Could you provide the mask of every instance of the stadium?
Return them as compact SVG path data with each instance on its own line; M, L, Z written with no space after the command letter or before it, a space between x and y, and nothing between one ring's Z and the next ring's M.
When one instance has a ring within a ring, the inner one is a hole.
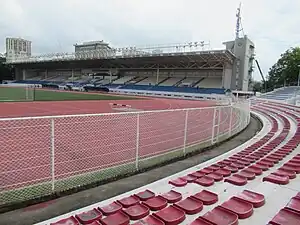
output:
M283 99L278 93L294 93L294 88L282 88L257 98L249 91L254 59L254 43L246 36L240 38L237 34L236 40L225 42L225 50L203 50L205 42L192 42L185 44L138 48L114 48L102 41L74 44L75 52L34 56L23 55L9 58L6 63L15 67L15 80L5 81L0 87L0 137L1 149L0 204L3 215L0 219L1 224L31 224L80 225L84 224L113 225L141 224L162 225L190 224L194 225L279 224L299 224L300 218L300 154L299 150L300 134L300 108L286 101L290 96ZM74 200L62 206L63 210L41 215L43 210L48 211L60 205L55 197L84 190L88 192L90 187L98 187L103 196L81 205ZM196 164L187 163L185 169L170 171L168 176L160 177L158 172L153 180L138 186L140 178L147 172L173 162L180 167L181 162L196 154L202 159ZM249 139L225 150L224 145L248 130L254 120L260 125ZM23 209L20 222L9 209L40 203ZM111 194L105 196L105 189L112 189L109 183L122 182ZM133 188L122 180L128 176L133 176L129 182L138 184ZM219 147L218 152L211 157L211 149Z

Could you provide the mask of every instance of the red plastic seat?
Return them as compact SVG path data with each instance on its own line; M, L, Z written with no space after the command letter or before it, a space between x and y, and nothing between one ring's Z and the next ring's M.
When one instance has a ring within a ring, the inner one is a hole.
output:
M115 213L121 210L122 208L122 206L116 202L114 202L110 204L102 207L99 207L99 209L103 214L107 216Z
M300 193L299 191L295 197L296 198L300 199Z
M151 215L147 217L143 219L142 219L132 225L165 225L165 223L154 216L152 215Z
M201 201L205 205L210 205L215 204L218 200L218 195L212 192L206 190L202 190L202 191L196 194L191 196L191 197Z
M286 207L289 209L290 209L299 213L300 213L300 199L296 197L293 197L289 202Z
M97 209L92 209L92 210L78 214L75 216L78 221L82 224L89 224L95 221L100 219L102 217L102 213Z
M269 174L269 175L263 178L263 181L271 182L272 183L284 185L289 183L289 177L287 176L278 176L273 174Z
M198 178L196 176L188 175L181 177L180 178L188 182L189 183L190 183L196 180Z
M206 213L202 216L199 218L202 218L214 224L223 225L238 225L238 215L234 213L219 206L217 206L212 210Z
M255 175L261 175L263 173L262 169L258 168L254 166L251 166L245 169L244 170L244 171L251 172L255 173Z
M258 193L247 190L242 191L244 192L239 193L236 197L241 199L252 204L255 207L253 208L257 208L263 206L265 203L265 199L263 195Z
M182 197L181 193L177 192L173 190L170 191L166 193L162 194L161 193L161 197L162 197L167 200L168 203L174 203L179 201L183 198Z
M244 177L237 174L236 174L232 175L232 176L225 179L224 181L238 186L242 186L246 184L247 184L247 178Z
M300 214L291 210L284 208L285 209L281 209L273 218L269 223L269 224L276 225L299 225L300 218Z
M58 221L54 223L49 224L52 225L67 225L65 224L70 225L80 225L79 221L76 220L75 217L71 216L71 217L64 219Z
M222 175L224 177L230 176L231 175L231 171L227 169L221 168L223 169L220 169L214 172L216 174Z
M207 175L206 176L213 179L215 181L219 181L223 180L223 176L214 172L212 173L211 173Z
M284 164L284 166L280 167L284 170L289 171L293 171L297 173L298 175L300 172L300 166L291 165L291 162L288 166L287 164L289 164L288 163Z
M238 162L245 165L246 166L250 165L252 163L251 160L249 160L245 158L242 159L241 158Z
M103 225L128 225L130 221L130 219L125 213L121 212L117 212L117 213L110 215L102 219L100 219L100 223Z
M246 178L247 180L251 180L255 179L255 173L247 171L248 170L244 170L238 173L238 175L239 175Z
M273 167L274 165L274 163L272 163L264 161L260 160L262 161L257 162L256 165L263 166L269 168Z
M292 171L288 171L280 170L280 169L272 173L273 174L279 176L287 176L290 178L288 179L292 179L296 178L296 173Z
M160 196L156 196L156 197L149 199L146 201L142 203L144 204L153 211L161 210L162 209L166 207L167 205L167 200L164 198Z
M198 218L191 223L190 225L216 225L208 221L203 218L200 217Z
M148 216L150 211L148 207L142 204L137 204L123 210L129 217L132 220L136 220L141 219L147 216L147 214Z
M200 185L208 187L208 186L212 186L214 183L214 179L213 179L209 177L205 176L203 177L198 179L194 181L196 183Z
M188 175L193 176L197 178L200 178L206 175L205 174L205 173L197 171L195 172L194 172Z
M124 208L127 208L136 204L139 203L139 199L137 197L133 196L129 196L119 200L117 200L119 204L120 203Z
M183 210L185 213L190 215L198 213L203 210L203 203L201 201L197 200L194 198L189 197L181 201L174 204L177 207Z
M219 169L220 169L220 167L216 165L212 165L205 168L208 169L215 171Z
M185 219L185 215L184 211L178 208L173 206L169 206L169 207L163 209L153 214L153 215L161 220L167 225L176 225L184 221Z
M222 207L238 215L239 219L244 219L250 217L253 213L253 205L247 202L235 197L232 197L227 201L221 204L221 208Z
M179 178L169 181L169 183L177 187L182 187L186 185L187 183L187 181L183 179Z
M237 167L235 168L241 169L245 168L245 165L237 162L233 163L229 166Z
M208 174L213 172L213 170L209 168L204 168L198 171L199 172L203 173Z
M238 168L230 165L227 166L223 168L231 171L231 173L234 173L238 171Z
M257 164L251 166L252 168L256 168L261 169L264 171L268 170L270 168L268 166L259 164L255 163Z
M137 197L142 201L146 201L151 198L155 197L155 195L152 191L148 190L144 190L146 191L140 192L134 195Z

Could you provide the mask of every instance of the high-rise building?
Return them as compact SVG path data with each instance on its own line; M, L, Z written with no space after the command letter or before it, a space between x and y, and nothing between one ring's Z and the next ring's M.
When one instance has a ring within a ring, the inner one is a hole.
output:
M13 59L16 58L23 57L27 57L31 56L31 43L33 42L20 38L6 38L6 57L8 61Z

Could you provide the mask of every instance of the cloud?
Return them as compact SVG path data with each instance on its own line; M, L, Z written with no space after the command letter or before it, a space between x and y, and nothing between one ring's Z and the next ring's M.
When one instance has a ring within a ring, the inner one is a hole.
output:
M0 11L0 38L3 40L0 45L0 53L5 51L5 37L10 36L27 38L33 41L33 53L73 51L73 44L91 40L105 40L113 46L136 46L187 42L204 40L210 42L213 48L224 48L222 42L234 39L235 25L235 15L239 0L230 0L226 1L214 0L130 0L46 0L42 1L36 0L2 0ZM290 47L300 44L300 18L298 13L300 9L300 1L296 0L243 0L242 5L243 27L246 34L252 39L256 46L257 57L266 76L269 69L276 61L280 54ZM257 70L253 73L258 80L260 76Z

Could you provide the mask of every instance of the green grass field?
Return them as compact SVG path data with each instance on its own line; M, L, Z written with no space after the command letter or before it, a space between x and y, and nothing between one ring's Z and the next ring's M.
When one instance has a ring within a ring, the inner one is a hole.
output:
M119 96L115 96L107 94L96 94L77 92L68 92L58 91L52 90L38 89L33 90L33 89L26 90L25 88L17 87L18 88L12 87L0 87L0 102L21 101L55 101L78 100L116 100L137 99L133 97Z

